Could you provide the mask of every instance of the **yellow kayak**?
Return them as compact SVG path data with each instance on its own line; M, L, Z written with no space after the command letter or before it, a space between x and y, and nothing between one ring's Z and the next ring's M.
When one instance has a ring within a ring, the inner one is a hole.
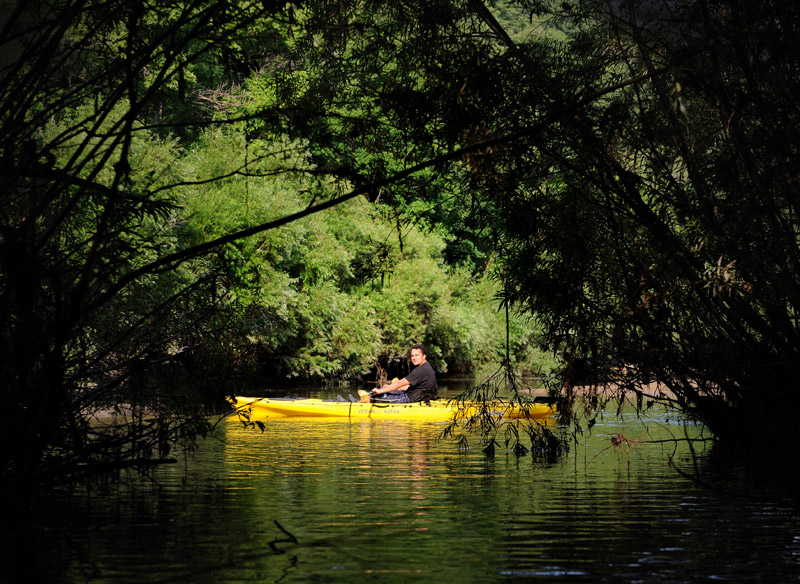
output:
M235 410L240 416L253 421L275 418L310 417L388 419L449 420L456 414L460 417L469 417L482 414L498 418L519 418L544 419L555 413L556 407L550 404L530 402L523 406L501 402L486 403L486 405L442 400L423 402L392 404L369 403L297 398L257 398L236 396L234 404Z

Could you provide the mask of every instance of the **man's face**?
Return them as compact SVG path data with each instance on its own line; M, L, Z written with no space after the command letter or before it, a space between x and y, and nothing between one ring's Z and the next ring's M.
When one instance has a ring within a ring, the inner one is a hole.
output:
M425 357L420 349L411 349L411 360L414 365L417 366L421 364L425 361Z

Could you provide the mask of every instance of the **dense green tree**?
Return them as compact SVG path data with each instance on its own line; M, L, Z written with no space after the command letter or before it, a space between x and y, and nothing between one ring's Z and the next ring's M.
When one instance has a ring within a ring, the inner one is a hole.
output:
M306 9L243 1L109 2L57 0L37 2L3 2L0 72L3 212L0 233L2 422L1 473L26 483L60 482L115 468L148 466L169 459L171 449L208 430L205 412L232 390L230 373L267 366L285 376L348 377L399 357L411 342L434 340L432 354L441 369L466 370L499 354L502 344L484 330L470 334L469 324L494 311L486 297L495 294L490 280L447 267L443 240L454 241L450 230L426 234L414 225L433 228L439 207L430 191L440 178L431 174L435 164L407 153L412 137L377 119L378 133L358 124L380 118L378 105L362 93L337 104L341 81L326 80L314 47L330 48L298 23L326 28L340 17L310 4ZM527 360L532 339L523 326L516 353ZM469 252L459 257L477 273L479 254ZM126 422L106 427L93 422L114 415ZM392 203L370 209L363 196ZM321 218L314 213L344 204Z

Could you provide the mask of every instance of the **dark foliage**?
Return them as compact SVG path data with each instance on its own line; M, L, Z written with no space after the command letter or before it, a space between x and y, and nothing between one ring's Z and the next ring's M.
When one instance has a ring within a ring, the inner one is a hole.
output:
M137 1L92 2L57 0L17 3L2 17L0 74L0 186L0 325L0 377L4 381L0 402L0 474L23 484L57 483L129 466L143 469L169 458L173 447L209 430L205 419L195 417L205 404L189 404L181 388L124 397L128 404L120 406L119 386L131 378L146 379L150 368L173 361L181 351L175 332L186 332L206 318L218 300L214 292L219 274L213 268L187 281L164 269L191 255L173 256L173 243L157 227L172 215L175 206L155 177L138 177L134 166L136 137L149 121L155 129L167 130L166 117L174 127L186 112L186 66L203 62L201 69L222 78L235 78L251 51L267 47L253 33L253 25L268 12L264 7L226 2L152 3Z

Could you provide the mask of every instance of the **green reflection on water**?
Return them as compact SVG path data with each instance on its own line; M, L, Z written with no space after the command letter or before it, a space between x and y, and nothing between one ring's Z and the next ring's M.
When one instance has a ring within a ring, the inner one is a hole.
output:
M765 560L777 574L793 575L792 550L799 551L797 514L778 505L779 512L766 516L760 507L701 488L679 475L671 465L692 469L686 443L670 444L656 441L685 434L683 425L661 413L643 422L630 413L598 423L590 434L580 435L570 454L552 463L502 452L490 459L478 451L459 452L453 443L437 441L442 424L410 421L273 420L263 433L232 420L222 422L218 439L207 440L186 465L165 470L157 477L163 487L70 498L69 507L43 515L28 533L58 550L56 559L28 548L35 570L46 570L53 582L374 582L441 581L465 582L548 581L703 581L711 577L746 581L749 574L761 576ZM632 440L613 447L610 439L619 433ZM751 542L754 530L761 534L758 545ZM746 561L758 553L759 564ZM689 425L688 432L695 435L700 429Z

